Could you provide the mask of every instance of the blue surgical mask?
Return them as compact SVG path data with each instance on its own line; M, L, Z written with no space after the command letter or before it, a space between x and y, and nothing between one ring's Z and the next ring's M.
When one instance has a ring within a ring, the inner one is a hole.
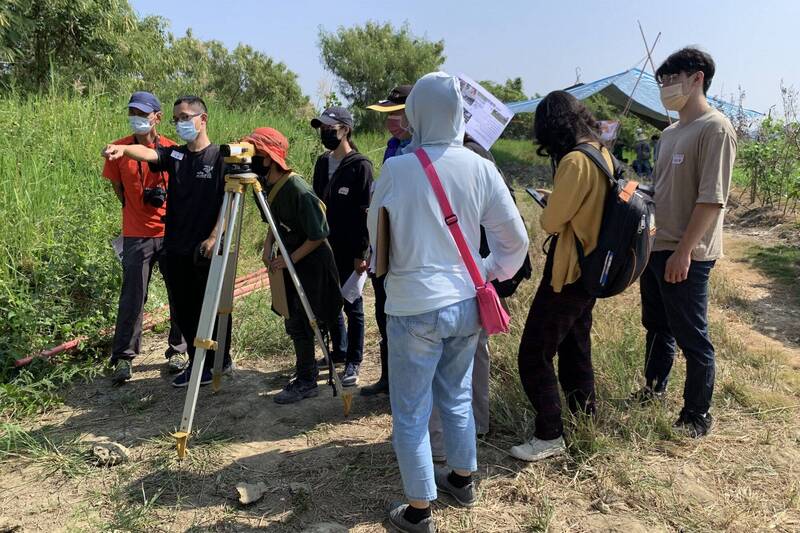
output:
M187 142L191 142L195 140L199 134L199 132L195 126L193 121L191 118L190 120L178 121L176 125L176 130L179 137L183 140Z
M147 117L135 116L129 116L128 118L132 130L135 134L140 135L144 135L149 133L153 127Z

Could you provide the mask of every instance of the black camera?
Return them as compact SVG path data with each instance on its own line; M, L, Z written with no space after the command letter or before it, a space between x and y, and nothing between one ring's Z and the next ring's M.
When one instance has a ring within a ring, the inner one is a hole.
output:
M144 203L154 207L159 208L163 206L165 202L166 198L166 190L161 187L155 187L151 188L144 188L143 193L143 201Z

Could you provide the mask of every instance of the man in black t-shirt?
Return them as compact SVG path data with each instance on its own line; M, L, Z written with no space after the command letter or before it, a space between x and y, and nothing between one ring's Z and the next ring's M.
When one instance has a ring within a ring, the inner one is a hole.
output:
M177 322L189 344L190 366L173 381L175 388L188 386L195 349L192 341L196 336L211 259L216 241L216 224L224 195L224 165L219 146L211 143L206 130L208 117L206 105L200 97L186 96L178 99L174 104L172 121L176 126L177 133L187 144L177 147L161 147L153 149L140 145L107 145L102 155L111 161L125 155L135 160L149 163L151 170L155 172L163 171L169 174L164 244L167 268L166 281L175 300L174 304ZM211 383L214 352L209 350L206 355L201 381L202 386ZM224 369L230 371L229 341L226 345ZM230 340L231 320L228 324L228 339Z

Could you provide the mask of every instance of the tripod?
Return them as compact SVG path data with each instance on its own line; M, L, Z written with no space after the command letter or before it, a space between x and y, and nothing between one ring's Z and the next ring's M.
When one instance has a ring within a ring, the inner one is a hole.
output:
M352 393L343 393L341 382L330 357L326 340L323 336L288 252L277 230L276 224L268 204L264 198L258 176L250 171L251 159L255 152L253 146L247 143L221 146L227 167L225 178L225 194L216 226L217 239L215 243L196 336L194 340L195 352L192 369L179 430L172 435L176 440L178 457L182 460L185 456L192 427L206 353L209 349L215 351L213 370L212 390L216 393L221 386L224 353L228 342L227 329L233 307L235 275L240 247L243 212L242 198L248 187L252 187L257 204L272 231L307 318L328 364L334 397L338 394L342 397L345 417L349 414L352 401ZM215 319L217 319L217 342L212 339Z

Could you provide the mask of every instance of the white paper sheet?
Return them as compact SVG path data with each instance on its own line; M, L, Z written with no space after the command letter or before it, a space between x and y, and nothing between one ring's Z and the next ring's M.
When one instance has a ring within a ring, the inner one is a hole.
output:
M477 141L481 146L487 150L495 143L515 114L510 109L479 84L464 74L458 74L464 105L465 128L467 133Z
M343 298L352 304L357 299L362 296L363 290L367 277L366 271L359 275L354 271L345 283L341 288L341 293Z

